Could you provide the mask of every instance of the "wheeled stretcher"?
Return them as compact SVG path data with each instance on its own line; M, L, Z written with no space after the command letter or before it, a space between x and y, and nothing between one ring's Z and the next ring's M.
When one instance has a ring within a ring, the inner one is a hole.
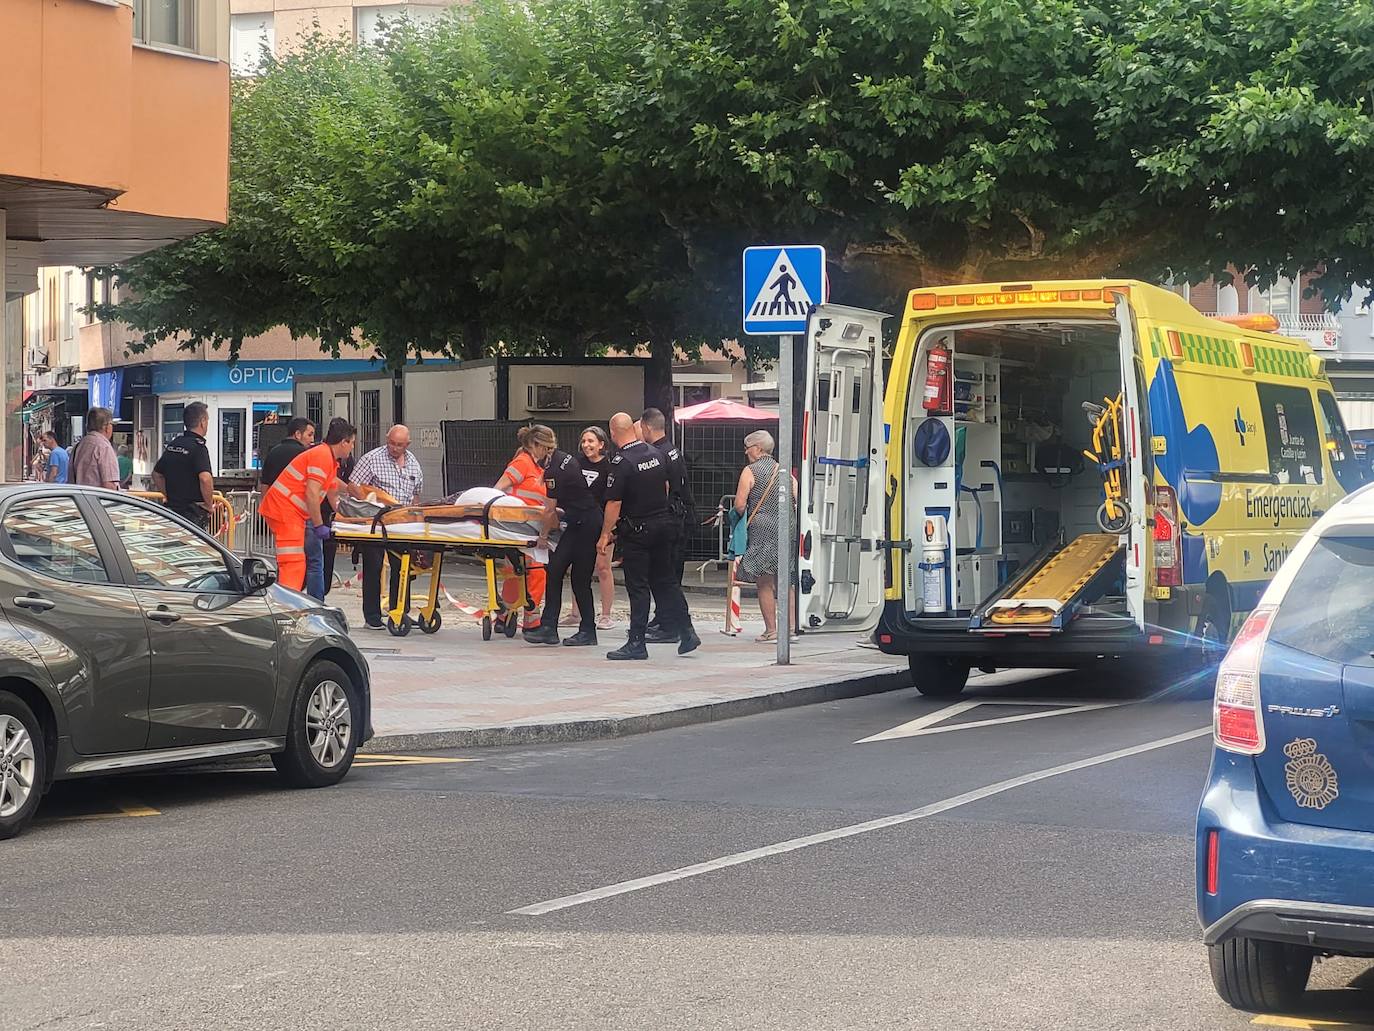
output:
M547 563L548 547L538 544L545 510L489 488L473 488L452 501L408 506L386 506L355 503L342 506L332 528L339 542L381 547L400 552L400 582L402 589L385 618L388 631L394 636L406 636L414 626L431 635L441 628L442 573L445 555L454 554L484 563L488 603L482 621L483 640L493 637L493 615L504 607L498 588L497 564L510 564L519 594L503 621L505 636L513 638L518 628L518 613L531 606L527 577L530 562ZM409 614L409 585L417 553L431 555L429 592L413 621Z

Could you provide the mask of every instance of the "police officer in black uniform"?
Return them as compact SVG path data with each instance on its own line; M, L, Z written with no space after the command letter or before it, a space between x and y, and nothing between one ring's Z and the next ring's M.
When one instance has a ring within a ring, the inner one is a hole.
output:
M565 646L589 646L598 644L591 581L595 569L598 539L602 529L602 508L588 483L578 459L570 453L555 448L549 456L545 469L545 483L549 500L564 511L565 528L546 569L545 605L539 627L524 634L528 643L552 645L559 643L558 629L564 576L571 568L572 588L580 616L580 626L576 634L562 641ZM556 520L557 516L551 513L550 520Z
M659 451L668 463L669 507L678 527L678 532L671 555L675 581L680 587L682 582L687 538L695 511L695 502L690 488L686 464L679 448L670 441L666 434L666 418L661 410L651 407L642 412L640 424L645 442ZM679 639L678 628L663 621L656 602L655 613L647 629L646 642L651 643L676 643Z
M645 641L651 592L666 623L676 630L679 654L688 654L702 643L692 625L687 603L670 565L680 524L669 508L669 464L664 455L636 437L633 421L627 413L617 413L610 422L611 437L619 449L611 463L606 492L606 505L599 549L608 553L614 535L620 540L623 569L632 612L627 643L607 656L611 660L648 659Z
M201 402L193 402L185 407L183 414L184 432L169 443L152 471L156 488L165 495L167 507L177 514L203 528L207 527L213 503L214 486L210 458L205 438L209 423L208 406Z

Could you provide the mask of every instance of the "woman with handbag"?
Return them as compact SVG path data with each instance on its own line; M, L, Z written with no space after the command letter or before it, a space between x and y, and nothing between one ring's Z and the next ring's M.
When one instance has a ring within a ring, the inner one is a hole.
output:
M773 457L774 438L768 431L758 430L745 437L745 454L750 463L741 473L734 501L735 511L747 519L748 544L739 566L738 579L756 584L760 610L765 626L765 633L755 639L760 642L776 641L777 628L778 523L779 505L775 484L781 468ZM796 497L796 481L794 476L792 497Z

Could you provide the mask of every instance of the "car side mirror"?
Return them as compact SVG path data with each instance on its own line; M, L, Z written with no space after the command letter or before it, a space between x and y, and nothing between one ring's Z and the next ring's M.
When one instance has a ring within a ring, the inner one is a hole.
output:
M278 573L274 564L267 559L252 557L243 560L242 566L244 582L249 593L254 593L264 590L277 582Z

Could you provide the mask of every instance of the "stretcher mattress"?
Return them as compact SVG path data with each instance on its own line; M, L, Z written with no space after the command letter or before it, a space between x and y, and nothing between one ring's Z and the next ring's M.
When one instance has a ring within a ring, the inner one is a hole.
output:
M393 539L410 543L458 544L494 541L528 549L530 558L537 562L548 562L548 548L535 548L543 519L544 509L490 488L470 488L450 501L391 508L374 506L372 511L362 515L357 504L339 513L333 525L335 535L340 538L378 542ZM556 529L549 537L555 543L559 533Z

